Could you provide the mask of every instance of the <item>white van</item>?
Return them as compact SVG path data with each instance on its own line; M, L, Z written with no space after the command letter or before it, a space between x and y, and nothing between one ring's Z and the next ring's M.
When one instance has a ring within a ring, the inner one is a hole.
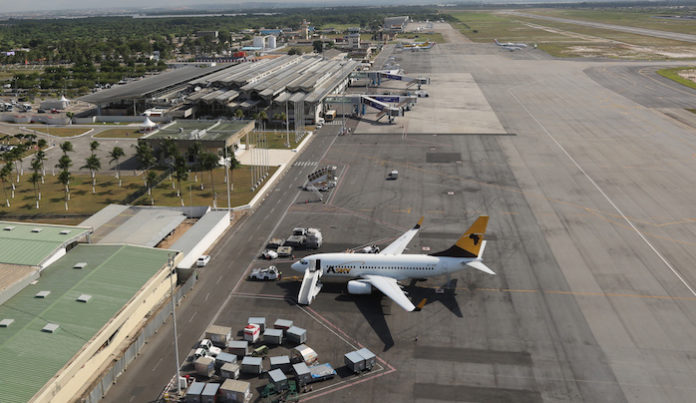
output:
M387 177L387 180L396 180L398 177L398 170L393 170L390 172L389 173Z

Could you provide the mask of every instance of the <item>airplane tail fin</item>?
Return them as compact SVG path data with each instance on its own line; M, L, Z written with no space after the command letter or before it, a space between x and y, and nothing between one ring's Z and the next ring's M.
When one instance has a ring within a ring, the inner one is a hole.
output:
M499 41L496 39L494 39L494 42L498 45L500 45Z
M475 258L479 256L484 242L483 240L489 218L488 216L480 216L454 245L443 251L431 254L431 256L451 257L462 258Z

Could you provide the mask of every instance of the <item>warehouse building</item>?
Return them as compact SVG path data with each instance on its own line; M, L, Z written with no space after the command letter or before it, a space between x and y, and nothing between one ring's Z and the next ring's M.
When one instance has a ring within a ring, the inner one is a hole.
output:
M62 256L79 242L86 242L92 230L88 227L62 226L45 224L27 223L0 221L0 304L12 297L31 282L37 279L42 270Z
M83 394L99 375L115 361L144 325L146 316L162 303L169 294L171 285L170 268L180 260L179 252L135 246L79 244L41 273L41 277L0 306L0 377L0 394L3 402L49 401L58 402L70 401Z

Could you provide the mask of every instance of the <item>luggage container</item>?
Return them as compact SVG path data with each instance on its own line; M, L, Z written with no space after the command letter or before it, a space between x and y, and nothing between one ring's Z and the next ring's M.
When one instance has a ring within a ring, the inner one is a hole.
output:
M303 362L308 365L311 365L316 362L318 357L316 352L311 348L304 344L301 344L291 350L291 360L294 362Z
M357 351L353 351L344 355L344 362L347 367L352 371L356 373L362 372L365 368L365 360L361 354Z
M215 359L211 357L198 357L194 362L194 367L197 374L206 377L211 377L215 372Z
M249 354L249 342L246 340L240 340L238 341L232 340L228 342L227 348L227 352L234 354L239 358L241 358Z
M279 369L274 369L276 370L269 371L268 374L270 380L274 387L276 391L280 392L288 388L288 382L287 378L283 372Z
M236 363L237 361L237 356L234 354L229 353L225 352L220 352L215 358L215 366L216 370L220 368L225 364L230 363Z
M266 330L263 335L263 337L264 343L273 344L279 345L282 344L283 334L283 330L281 329L266 329Z
M232 328L223 326L215 325L210 325L206 330L205 337L210 340L211 340L214 345L218 347L224 348L228 341L232 339Z
M283 333L286 334L289 328L293 327L293 321L285 319L277 319L274 323L274 328L283 330Z
M220 369L220 377L226 379L238 379L240 373L240 369L241 365L238 363L225 363Z
M300 386L303 386L311 382L311 373L308 366L304 362L300 362L292 366L297 381Z
M259 338L261 330L260 331L260 326L257 324L248 324L244 329L243 334L244 332L244 340L249 341L247 342L253 343L257 342Z
M241 368L241 373L257 375L263 372L263 362L261 357L252 357L248 356L243 358Z
M287 330L286 335L288 341L299 344L305 343L307 338L307 331L304 329L296 326L292 326Z
M267 248L270 249L276 249L281 246L283 245L283 239L281 238L272 238L267 245Z
M243 403L251 398L250 383L231 379L227 379L222 385L219 390L220 394L220 401L226 403Z
M276 356L270 357L270 367L272 370L275 369L280 369L284 372L288 372L290 369L290 357L286 355L284 356Z
M293 248L290 246L282 246L277 248L278 257L291 257L293 253Z
M188 388L186 392L185 401L187 403L200 403L200 396L204 389L206 384L203 382L196 382L194 381Z
M201 403L216 403L216 396L218 392L220 385L219 383L207 383L203 391L200 396L201 399Z
M317 382L326 380L331 379L336 375L336 371L333 368L329 363L322 364L316 365L309 367L310 372L311 376L311 382Z
M259 326L261 332L265 331L266 327L266 318L264 317L249 317L248 320L248 324L255 324Z
M362 348L362 349L356 351L365 359L365 370L371 370L374 366L376 362L376 355L366 348Z

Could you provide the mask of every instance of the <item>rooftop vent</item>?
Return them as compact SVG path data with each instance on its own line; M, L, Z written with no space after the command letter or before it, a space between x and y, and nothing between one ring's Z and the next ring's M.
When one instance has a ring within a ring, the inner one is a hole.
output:
M3 228L5 229L3 230L7 231L11 231L16 227L14 226L7 226Z
M62 235L66 235L70 233L71 231L72 230L67 230L67 229L65 230L61 230L60 233Z
M31 232L34 233L39 233L43 230L41 228L35 227L37 228L32 228Z
M41 291L36 294L35 293L35 298L46 298L51 292L52 291L48 291L44 290L46 291Z
M75 269L82 269L86 267L87 266L87 262L78 262L80 263L76 263L73 267Z
M6 328L10 326L14 321L14 319L6 318L1 321L0 322L0 327Z
M92 297L91 295L83 294L77 298L78 303L79 302L87 303Z
M59 326L58 324L48 323L41 329L44 332L50 333L54 333L58 330Z

